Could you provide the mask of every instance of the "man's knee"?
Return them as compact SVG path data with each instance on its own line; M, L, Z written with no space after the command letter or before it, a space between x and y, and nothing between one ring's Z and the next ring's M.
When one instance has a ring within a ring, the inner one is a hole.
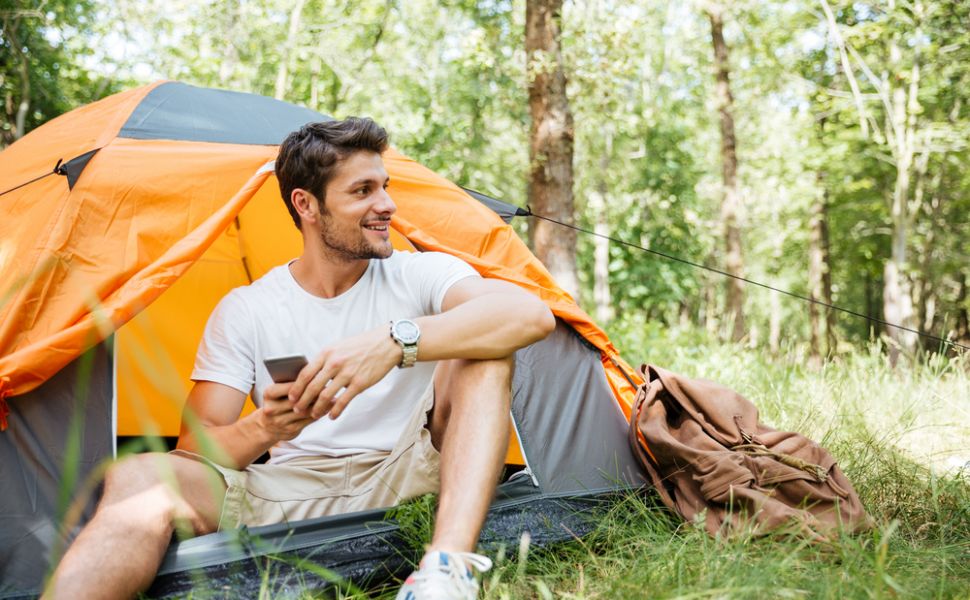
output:
M100 510L116 512L116 516L132 523L169 531L180 520L188 523L197 534L214 530L218 523L218 512L225 489L214 470L206 465L190 459L163 453L148 453L129 456L113 464L106 472L104 494Z
M159 472L166 470L171 471L171 467L167 466L167 455L160 453L147 453L127 456L113 463L107 470L105 474L105 486L104 499L109 502L120 500L151 488L164 479Z
M439 370L436 374L435 383L435 410L439 417L447 419L453 408L468 403L473 403L478 411L489 411L493 409L504 414L508 412L511 400L511 384L514 367L514 356L497 359L453 359L439 363Z
M454 359L443 362L448 379L452 381L466 382L472 380L482 383L493 383L497 385L510 384L514 368L514 354L506 357L495 359Z

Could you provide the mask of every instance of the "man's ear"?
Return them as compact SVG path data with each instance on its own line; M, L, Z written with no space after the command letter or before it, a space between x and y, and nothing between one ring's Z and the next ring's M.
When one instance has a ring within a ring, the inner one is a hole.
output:
M319 219L320 209L320 205L314 194L300 188L295 188L291 193L291 202L294 208L303 221L314 223Z

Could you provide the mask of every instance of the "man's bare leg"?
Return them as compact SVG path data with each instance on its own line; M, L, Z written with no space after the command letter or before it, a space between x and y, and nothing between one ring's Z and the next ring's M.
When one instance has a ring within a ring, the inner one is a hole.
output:
M113 465L106 475L104 494L94 516L70 547L58 566L44 595L47 599L114 599L131 598L148 587L154 578L178 521L182 521L198 535L216 530L226 487L221 476L207 465L185 457L156 453L132 456ZM173 490L173 478L181 494Z
M509 414L511 402L511 380L514 361L510 358L497 360L453 360L440 363L435 378L435 405L431 421L432 440L441 453L441 486L434 534L429 549L450 552L467 552L475 549L504 462L509 434Z

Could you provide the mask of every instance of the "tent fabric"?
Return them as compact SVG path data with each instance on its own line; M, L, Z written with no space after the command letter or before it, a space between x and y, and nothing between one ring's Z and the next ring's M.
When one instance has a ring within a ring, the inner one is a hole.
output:
M36 590L53 556L67 542L62 537L62 523L68 522L74 525L67 533L72 536L92 512L93 505L72 506L67 502L75 496L82 498L91 494L71 494L74 488L90 488L94 481L93 475L112 455L114 440L112 429L112 388L110 344L97 345L32 392L10 399L10 429L0 436L0 540L0 598L25 590Z
M59 175L66 176L69 189L73 190L78 178L88 163L98 151L100 149L94 149L70 160L55 168L54 173Z
M117 142L99 152L91 163L110 162L114 168L101 170L99 175L81 179L72 193L64 182L56 180L64 189L53 189L51 194L62 202L53 215L45 216L34 210L3 206L8 217L0 225L4 262L0 267L0 281L13 282L13 288L3 291L13 297L0 310L0 377L9 378L4 395L18 395L35 388L93 344L103 340L173 284L233 220L240 209L268 177L268 172L252 176L235 195L227 194L218 201L212 192L194 193L201 188L186 183L179 187L173 182L137 182L141 150ZM174 146L152 154L176 163L193 162L192 154ZM134 193L152 196L153 203L122 203ZM220 176L210 173L202 182L217 180ZM115 199L114 203L102 202L106 196ZM38 233L47 230L49 235L37 238ZM48 202L37 204L49 210Z
M309 122L332 119L312 110L284 103L262 96L231 91L199 88L176 82L171 82L151 90L135 108L119 132L119 137L147 140L158 139L239 144L279 145L288 133ZM238 127L244 122L247 127Z
M560 322L553 333L543 340L517 351L513 381L513 417L525 460L542 493L555 493L611 489L619 483L626 487L636 487L646 482L628 443L617 444L617 435L628 430L628 423L610 391L596 350L583 342L573 330ZM569 374L563 373L563 365L568 365Z

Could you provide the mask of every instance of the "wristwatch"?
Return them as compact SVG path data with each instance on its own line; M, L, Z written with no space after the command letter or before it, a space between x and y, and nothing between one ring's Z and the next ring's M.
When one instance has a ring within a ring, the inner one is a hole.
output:
M416 361L418 352L417 343L420 337L420 330L416 323L406 318L390 322L390 337L401 346L403 353L401 361L397 367L404 368L412 367Z

